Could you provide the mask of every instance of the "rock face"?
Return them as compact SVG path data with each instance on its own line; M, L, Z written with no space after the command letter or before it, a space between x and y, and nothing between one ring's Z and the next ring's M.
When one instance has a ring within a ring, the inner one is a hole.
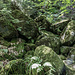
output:
M15 25L17 29L20 33L21 34L23 35L27 38L31 38L36 36L38 31L37 28L37 23L32 19L24 14L19 10L15 9L17 10L13 10L12 15L13 13L14 18L18 19L19 21L20 22ZM16 16L15 17L15 15L16 15Z
M40 37L39 35L37 42L36 40L36 44L37 46L44 45L45 45L52 48L56 53L59 53L60 41L59 37L58 37L52 33L47 31L42 31Z
M60 40L62 44L70 45L73 44L74 40L75 42L75 20L73 20L69 22L67 26L66 28L65 26L65 28L61 34Z
M42 46L38 46L35 50L34 55L38 56L43 59L43 63L48 62L49 62L56 67L55 68L55 69L58 74L56 75L60 75L62 71L64 65L63 62L58 56L52 49L53 48L50 48L44 45L40 45Z

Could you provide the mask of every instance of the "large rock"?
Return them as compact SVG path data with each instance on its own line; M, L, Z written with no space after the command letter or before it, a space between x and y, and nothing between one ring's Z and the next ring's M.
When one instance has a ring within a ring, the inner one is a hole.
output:
M47 31L42 31L40 37L39 35L37 42L36 40L36 44L37 46L44 45L45 45L52 48L56 53L59 53L60 41L59 37L58 37L52 33Z
M70 20L66 19L58 22L57 22L50 26L50 31L51 31L56 34L60 35L60 34L65 27L65 25L66 27L69 21Z
M61 34L60 39L61 43L66 45L70 45L73 44L74 40L75 42L75 20L73 20L69 22L67 26L66 28L65 26L65 28Z
M15 24L17 25L15 25L17 29L20 33L20 34L25 36L27 38L31 38L36 36L38 32L37 29L37 23L32 19L28 16L27 16L20 11L21 10L16 9L14 10L13 10L12 14L14 18L18 19L19 21L20 22ZM16 16L15 17L15 15L16 15Z
M13 26L11 22L13 20L13 16L12 18L11 14L9 10L6 9L8 8L2 8L4 9L0 10L0 36L2 36L4 38L11 38L16 37L16 30L14 26Z
M64 61L66 68L66 74L69 75L75 75L75 63L67 65L69 64L65 63L70 61L65 60Z
M75 54L75 48L73 47L64 46L60 47L60 49L61 54L65 55L63 56L68 56L73 54L74 56Z
M46 16L42 15L37 17L36 17L35 21L38 23L39 31L42 30L49 30L51 28L49 28L51 25L50 21L49 23L48 20L47 21Z
M36 47L36 45L31 43L25 43L25 47L24 45L25 49L25 51L30 51L35 49Z
M2 36L4 38L11 38L16 37L16 31L14 27L9 25L10 24L5 24L8 22L5 20L1 20L1 17L0 19L0 25L1 23L0 28L0 36Z
M54 64L55 69L57 73L57 75L60 75L62 71L64 65L63 62L59 57L52 49L53 48L50 48L44 45L40 45L42 46L38 46L35 50L34 55L38 56L38 57L42 58L43 62L43 63L48 62L50 62L53 66Z

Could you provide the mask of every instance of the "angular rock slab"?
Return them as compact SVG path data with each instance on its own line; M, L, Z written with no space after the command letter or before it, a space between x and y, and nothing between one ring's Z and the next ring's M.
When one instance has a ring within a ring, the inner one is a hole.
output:
M62 70L64 65L63 62L59 57L52 49L53 48L50 48L44 45L40 45L42 46L38 46L35 50L34 55L39 57L43 59L43 63L48 62L50 62L53 66L54 64L55 69L58 74L59 75L61 74Z
M73 20L69 22L67 26L66 28L65 26L65 28L61 34L60 39L60 40L62 44L71 45L75 40L75 20Z

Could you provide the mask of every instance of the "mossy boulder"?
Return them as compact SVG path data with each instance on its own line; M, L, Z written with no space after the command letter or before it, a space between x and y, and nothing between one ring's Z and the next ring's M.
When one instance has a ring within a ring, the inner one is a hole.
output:
M2 20L0 23L2 24L0 25L0 36L2 36L3 38L13 38L13 37L16 37L16 33L15 32L17 31L15 29L14 27L10 26L11 25L3 24L4 23ZM1 22L2 22L2 23ZM6 23L6 22L5 22Z
M62 31L67 25L69 21L70 20L66 19L55 23L50 26L50 31L51 31L56 34L60 35L60 34Z
M43 45L45 45L52 48L56 53L59 53L60 41L59 37L58 37L52 33L47 31L41 31L41 34L38 38L36 42L37 47L38 46Z
M60 58L52 49L53 48L50 48L44 45L40 45L42 46L38 46L35 50L34 55L40 57L43 61L43 63L48 62L50 62L53 66L54 64L55 69L57 73L57 75L59 74L60 75L62 71L64 65L62 60Z
M7 74L5 75L16 74L25 74L25 65L24 60L20 59L16 59L18 60L14 60L7 62L9 63L5 65L4 68L1 69L0 74L0 75L4 75Z
M27 51L34 50L36 47L36 45L31 43L25 43L25 47L24 45L25 49L25 51Z
M63 46L59 48L61 49L60 50L61 54L62 54L67 57L68 56L73 55L71 54L75 55L75 48L74 47Z
M65 45L70 45L74 43L75 39L75 20L71 20L73 21L70 21L61 34L60 39L61 43Z
M75 47L75 44L72 46Z
M35 21L25 14L23 14L20 10L16 9L12 11L12 16L20 21L18 22L20 23L16 23L16 25L15 25L17 29L20 33L22 35L29 39L30 38L32 38L36 36L38 32L37 25L37 23ZM15 15L16 15L16 16L15 17Z
M47 20L45 15L41 15L41 16L36 17L35 21L38 23L39 30L49 30L49 28L51 25L51 23Z
M12 23L12 19L13 17L11 15L10 11L5 8L3 8L0 13L0 36L2 36L4 38L11 38L16 37L16 32L15 28Z
M66 61L65 59L65 63L64 61L66 68L66 74L69 75L75 75L75 63L73 64L69 64L71 65L66 64L67 59Z
M65 56L61 54L61 55L58 56L63 60L67 59L66 58Z

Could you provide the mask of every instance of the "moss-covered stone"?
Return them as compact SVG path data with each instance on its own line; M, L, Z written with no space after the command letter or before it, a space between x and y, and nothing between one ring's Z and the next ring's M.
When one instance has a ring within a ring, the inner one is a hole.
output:
M27 51L34 50L36 47L36 45L31 43L25 43L25 51Z
M73 64L69 64L71 65L66 64L67 59L64 63L65 63L66 69L66 74L69 75L75 75L75 63Z
M9 10L7 10L6 8L2 10L1 10L1 12L0 12L0 36L2 36L3 38L13 38L13 37L16 37L16 30L15 30L15 27L12 24L11 22L12 21L12 18L10 16L12 15L9 13ZM3 11L3 12L2 12ZM7 12L8 11L8 12Z
M49 23L48 20L47 21L46 16L43 15L39 16L34 20L38 23L39 31L42 30L49 30L49 28L51 25L50 21Z
M73 47L64 46L60 47L60 49L61 54L65 55L63 56L68 56L74 54L75 56L75 48Z
M75 44L72 46L75 47Z
M63 62L59 57L52 49L53 48L50 48L44 45L40 45L42 46L38 46L35 50L34 55L37 56L38 56L43 59L43 63L48 62L49 62L53 65L54 65L56 72L60 75L61 72L63 68L63 64L64 66Z
M42 31L40 36L38 38L36 42L37 47L38 46L43 45L45 45L52 48L56 53L59 53L60 41L59 37L58 37L52 33L47 31Z
M20 10L16 9L12 11L12 17L13 15L15 19L16 17L20 22L15 25L18 31L27 38L31 38L36 36L38 32L37 25L37 23L32 19L28 16L22 13ZM15 15L16 15L16 16L15 17Z
M65 25L66 27L69 21L68 19L65 20L63 20L54 24L50 26L50 29L52 32L57 34L60 35L60 34L65 27Z
M67 26L66 28L65 26L65 28L61 34L60 39L61 43L67 45L71 45L75 40L75 20L73 20L69 22Z
M67 58L63 55L59 55L59 57L63 60L65 60Z

